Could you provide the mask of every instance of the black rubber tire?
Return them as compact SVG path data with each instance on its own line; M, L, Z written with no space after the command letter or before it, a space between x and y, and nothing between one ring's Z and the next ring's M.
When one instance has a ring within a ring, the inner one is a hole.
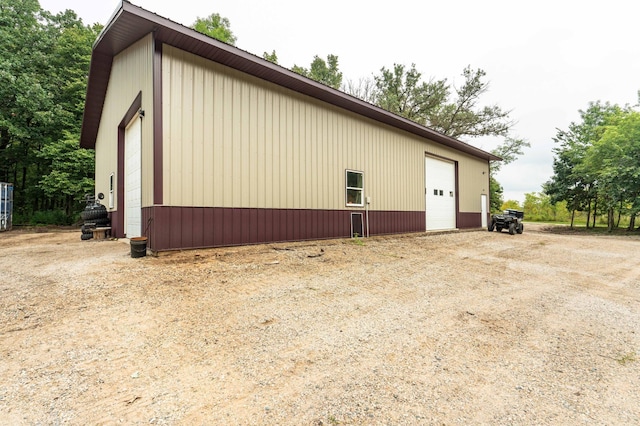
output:
M495 222L492 220L491 220L488 226L488 232L490 232L494 231L495 226Z
M88 240L93 238L93 234L92 233L90 234L85 233L81 234L81 240Z
M96 227L96 224L92 222L87 222L81 226L81 232L84 233L92 233L93 229L97 228Z
M516 231L518 234L522 234L524 230L524 226L523 224L519 224L518 229L517 227Z
M108 217L108 213L105 206L101 206L102 208L91 209L82 211L81 213L81 217L84 221L104 218Z
M89 221L85 221L85 225L91 224L93 227L103 226L107 225L110 223L110 219L107 217L102 217L104 218L99 218L93 219Z
M515 225L512 221L509 225L509 233L510 235L514 235L515 233Z

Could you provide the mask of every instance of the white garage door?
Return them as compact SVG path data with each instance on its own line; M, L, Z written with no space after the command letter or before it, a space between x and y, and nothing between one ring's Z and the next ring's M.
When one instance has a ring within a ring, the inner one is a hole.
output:
M125 228L127 238L137 237L142 235L141 200L141 121L137 116L125 130L125 180L124 184L125 188Z
M430 157L425 157L426 217L426 229L431 230L454 229L456 226L456 213L455 172L455 164L451 162Z

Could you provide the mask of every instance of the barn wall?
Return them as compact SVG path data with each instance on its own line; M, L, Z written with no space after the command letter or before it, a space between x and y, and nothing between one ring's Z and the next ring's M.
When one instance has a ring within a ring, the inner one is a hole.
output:
M125 50L114 58L99 129L96 141L96 193L101 192L105 194L104 204L106 205L109 191L109 179L111 172L115 174L114 188L116 191L113 210L118 210L118 175L117 171L118 163L118 129L125 115L138 96L141 95L141 107L145 112L146 117L153 117L152 88L152 61L153 45L152 36L148 35ZM153 204L152 196L153 186L153 128L151 119L142 119L142 205L147 206Z
M424 151L436 153L458 161L463 172L460 176L460 192L474 192L473 200L461 197L460 208L480 212L479 200L482 189L480 169L487 169L486 162L301 95L169 46L163 45L163 106L164 206L280 209L349 210L345 205L345 169L364 171L365 194L371 197L371 209L383 211L424 211Z
M351 237L350 220L351 211L343 210L279 209L201 207L152 206L143 208L143 223L151 223L148 235L150 248L155 251L222 246L242 245L259 243L323 239L332 238L347 238ZM369 221L372 235L416 232L424 229L425 217L424 212L389 211L369 211ZM366 220L366 211L362 218Z

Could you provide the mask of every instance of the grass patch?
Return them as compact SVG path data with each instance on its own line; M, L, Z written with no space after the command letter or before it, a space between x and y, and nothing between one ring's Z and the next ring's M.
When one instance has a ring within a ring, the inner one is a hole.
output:
M628 364L632 363L636 361L636 353L637 352L633 351L616 358L616 360L619 364L624 366Z
M356 233L352 239L352 243L359 246L364 246L365 244L363 239L359 237L360 236Z

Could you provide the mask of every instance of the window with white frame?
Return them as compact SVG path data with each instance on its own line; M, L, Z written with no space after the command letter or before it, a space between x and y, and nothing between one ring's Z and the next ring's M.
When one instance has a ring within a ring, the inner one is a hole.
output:
M363 176L363 172L350 170L346 170L346 205L360 207L364 206L364 186L363 184L364 180Z

